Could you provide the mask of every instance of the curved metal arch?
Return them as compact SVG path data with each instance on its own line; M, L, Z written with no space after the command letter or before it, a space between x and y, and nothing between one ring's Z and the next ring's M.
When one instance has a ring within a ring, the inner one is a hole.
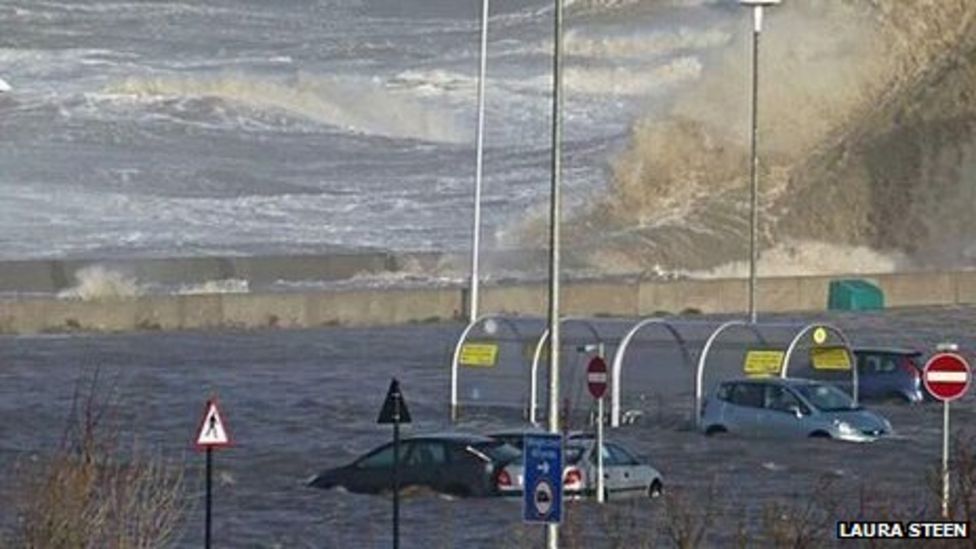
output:
M536 421L535 417L538 404L538 397L537 393L538 387L537 377L538 369L538 364L544 347L549 338L550 332L548 325L538 339L533 356L530 372L530 390L528 410L528 419L531 424L536 425ZM603 343L602 338L599 332L594 325L588 318L582 317L565 317L560 320L560 326L568 322L577 322L581 323L588 328L590 332L594 337L597 343Z
M725 331L734 327L744 327L749 329L756 337L759 342L765 344L765 340L757 328L755 324L742 320L732 320L724 323L714 330L706 341L699 358L696 374L695 385L694 419L697 427L701 427L701 410L704 367L712 346L719 336Z
M662 318L656 317L642 319L627 332L621 341L614 354L611 370L611 427L619 427L620 419L620 383L623 360L627 349L631 341L639 331L648 326L655 325L662 325L672 334L682 350L686 363L690 362L691 355L688 351L684 340L674 325Z
M499 321L509 327L509 328L516 337L522 337L516 325L511 319L501 315L491 314L486 314L477 318L466 326L459 338L454 350L451 366L450 413L450 422L456 422L458 418L458 385L459 363L461 351L466 340L470 332L478 325L489 320Z
M787 348L782 360L780 370L782 379L787 377L790 360L795 349L801 340L810 332L818 328L822 328L831 332L839 338L848 355L851 366L852 376L852 398L856 406L858 400L859 386L858 374L854 356L851 350L849 341L845 334L838 328L832 325L823 323L814 323L806 326L797 333Z

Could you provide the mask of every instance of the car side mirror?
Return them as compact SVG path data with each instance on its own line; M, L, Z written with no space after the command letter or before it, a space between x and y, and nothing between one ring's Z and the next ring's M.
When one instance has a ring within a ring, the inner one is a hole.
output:
M798 419L803 417L803 414L799 406L795 405L790 405L788 408L789 411L793 413L794 416Z

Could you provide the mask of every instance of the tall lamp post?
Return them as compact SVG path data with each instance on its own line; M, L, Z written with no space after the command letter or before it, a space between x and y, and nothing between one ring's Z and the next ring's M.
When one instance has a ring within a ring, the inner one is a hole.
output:
M468 309L470 322L477 320L479 304L479 271L481 224L481 204L485 114L485 85L487 61L487 46L489 11L489 0L483 0L482 8L479 74L477 98L476 163L472 247L470 289Z
M554 21L553 78L552 100L551 171L549 257L549 306L548 310L549 342L549 362L548 366L549 384L549 407L548 429L550 433L559 433L559 384L560 326L560 235L561 209L560 190L561 164L562 52L562 34L563 0L555 0ZM549 523L547 527L547 549L557 549L559 544L559 524Z
M757 264L759 259L758 236L758 177L759 161L757 148L758 142L758 88L759 80L758 69L760 36L762 29L764 7L778 5L782 0L739 0L740 5L747 7L752 7L754 19L752 58L752 88L751 111L751 156L750 239L749 278L749 316L752 323L757 323L757 302L756 297L757 275Z

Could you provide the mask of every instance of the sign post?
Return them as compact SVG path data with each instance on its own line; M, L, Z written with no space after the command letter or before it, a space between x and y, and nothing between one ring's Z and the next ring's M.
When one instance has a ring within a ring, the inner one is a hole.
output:
M600 355L590 359L587 369L587 383L590 394L597 400L598 409L597 414L597 499L598 503L603 503L605 499L603 452L604 398L607 389L608 371L606 362Z
M212 519L212 487L213 449L231 445L230 435L218 408L216 397L214 395L206 404L200 423L195 441L196 450L206 451L205 510L205 548L209 549L211 545Z
M393 433L394 437L393 444L394 455L393 468L393 548L398 549L399 545L399 473L400 463L399 448L400 444L399 435L399 427L401 423L411 423L411 417L400 389L398 380L393 377L377 421L378 424L392 424L394 429Z
M523 466L524 475L523 492L523 522L557 525L561 522L562 512L562 478L563 474L562 457L562 436L558 434L527 434L524 439Z
M944 402L943 425L942 498L942 515L944 519L949 519L949 473L948 464L949 442L949 403L963 396L969 388L971 379L970 366L964 358L953 352L940 352L930 358L923 370L923 381L926 389L931 395Z

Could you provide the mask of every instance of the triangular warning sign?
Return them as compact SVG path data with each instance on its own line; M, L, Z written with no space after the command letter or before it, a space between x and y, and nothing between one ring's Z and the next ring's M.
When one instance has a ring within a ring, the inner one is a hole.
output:
M230 445L231 441L229 433L218 408L216 399L212 399L207 402L202 420L198 429L195 444L198 449L203 449L217 447L222 447Z
M399 382L394 378L391 383L381 410L377 423L381 424L402 423L411 423L411 417L399 386Z

